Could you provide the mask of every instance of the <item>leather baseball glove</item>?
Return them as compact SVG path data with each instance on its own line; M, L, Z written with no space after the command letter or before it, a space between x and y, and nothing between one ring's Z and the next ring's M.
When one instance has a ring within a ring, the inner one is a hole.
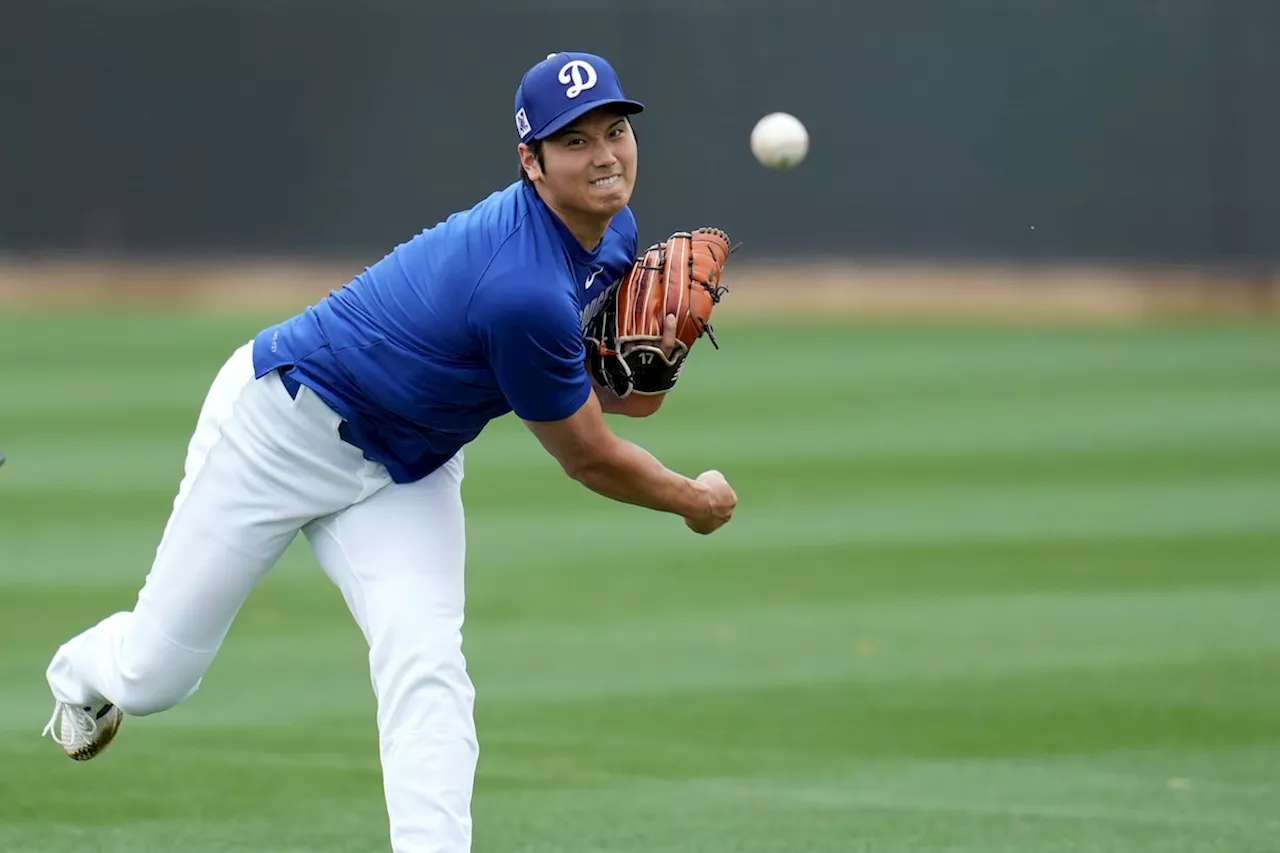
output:
M719 282L731 250L729 235L718 228L700 228L691 232L681 231L650 247L631 269L584 330L590 376L619 396L663 394L675 387L687 356L697 339L706 334L713 346L719 349L709 321L714 307L728 289ZM675 343L669 358L663 349L664 324L668 314L676 317Z

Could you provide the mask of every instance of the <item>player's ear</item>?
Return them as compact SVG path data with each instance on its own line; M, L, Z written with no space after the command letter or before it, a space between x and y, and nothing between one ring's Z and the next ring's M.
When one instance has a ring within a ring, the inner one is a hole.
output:
M518 153L524 175L531 182L538 180L542 177L541 159L537 150L524 143L519 143L518 148Z

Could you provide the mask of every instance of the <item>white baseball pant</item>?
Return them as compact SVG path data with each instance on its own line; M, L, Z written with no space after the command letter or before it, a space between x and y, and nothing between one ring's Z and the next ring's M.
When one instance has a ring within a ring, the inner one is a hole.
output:
M464 615L464 517L461 499L462 453L421 481L395 485L384 468L338 437L340 418L305 386L292 398L274 371L255 381L250 344L227 360L210 388L188 449L184 476L152 566L132 611L117 613L62 645L46 671L56 700L89 707L109 700L128 715L143 716L171 708L194 693L246 598L301 529L325 572L339 588L367 641L393 853L464 853L472 843L470 807L478 750L473 715L474 692L462 650L461 631Z

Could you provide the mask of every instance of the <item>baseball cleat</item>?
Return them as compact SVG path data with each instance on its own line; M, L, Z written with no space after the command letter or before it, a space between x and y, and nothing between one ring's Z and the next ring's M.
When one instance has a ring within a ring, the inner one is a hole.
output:
M91 759L107 747L117 733L124 716L120 709L112 704L107 703L97 708L77 706L58 702L42 736L51 734L53 740L60 745L70 758L81 761Z

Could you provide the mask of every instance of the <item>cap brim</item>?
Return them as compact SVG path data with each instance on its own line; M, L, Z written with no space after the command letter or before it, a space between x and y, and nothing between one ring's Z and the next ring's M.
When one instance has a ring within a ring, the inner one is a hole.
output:
M578 118L593 110L608 107L620 108L621 113L628 115L639 113L644 110L644 105L640 102L627 99L605 99L574 105L549 121L540 128L536 129L528 138L532 140L543 139L561 130Z

